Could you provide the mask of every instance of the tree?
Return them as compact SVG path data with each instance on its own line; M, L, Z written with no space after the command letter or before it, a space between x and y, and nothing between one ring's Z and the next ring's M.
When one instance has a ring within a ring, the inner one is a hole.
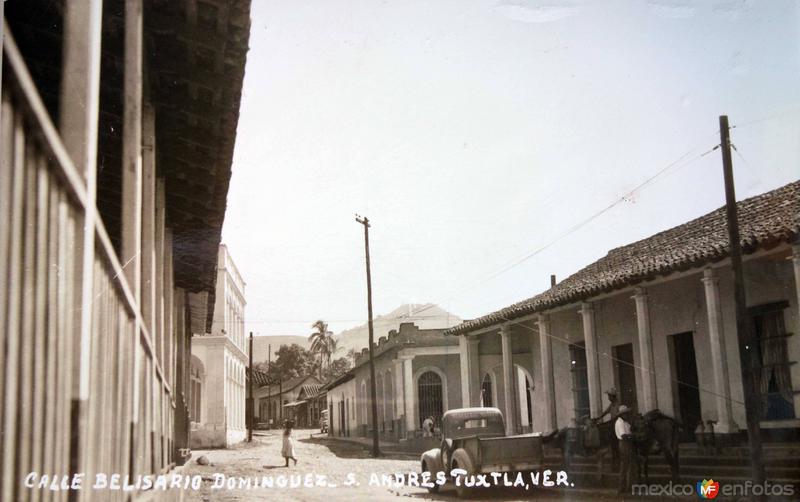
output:
M330 367L332 354L336 351L337 342L332 332L328 330L328 324L321 320L317 320L311 327L316 330L307 338L311 344L310 349L311 353L316 355L319 361L320 376L322 376L322 372L328 372Z
M347 357L341 357L332 361L326 371L324 375L325 376L324 380L329 381L337 378L347 372L351 367L350 362Z
M318 365L313 354L309 351L297 344L288 345L284 344L275 352L276 358L271 363L263 362L256 365L257 368L268 373L271 378L286 381L295 377L308 375L314 372Z

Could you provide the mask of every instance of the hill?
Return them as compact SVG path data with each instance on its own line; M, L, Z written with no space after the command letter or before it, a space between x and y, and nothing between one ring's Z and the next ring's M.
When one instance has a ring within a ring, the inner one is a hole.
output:
M374 335L376 344L380 336L386 336L392 329L398 329L401 323L413 322L421 329L447 328L462 323L462 319L433 304L404 304L387 314L378 316L373 319ZM337 349L335 357L345 356L350 349L360 350L368 345L368 325L366 324L345 330L335 335L337 342Z

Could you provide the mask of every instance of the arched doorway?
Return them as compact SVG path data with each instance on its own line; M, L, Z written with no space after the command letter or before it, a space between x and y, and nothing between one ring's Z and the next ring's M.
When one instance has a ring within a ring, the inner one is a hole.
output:
M378 373L376 377L376 391L378 431L383 431L384 427L385 417L385 397L384 380L382 374Z
M427 416L433 416L434 423L438 424L444 411L443 398L443 384L442 379L436 372L428 370L421 374L418 379L417 384L418 418L418 426L421 427L422 423Z
M490 374L486 373L483 378L481 385L481 392L480 401L482 407L494 407L495 405L493 398L493 382Z
M368 402L367 385L366 381L362 381L360 386L361 402L361 415L361 419L360 423L364 425L366 430L370 422L370 419L368 411Z
M517 400L518 404L519 418L518 422L521 432L532 432L533 420L532 399L533 387L533 381L527 370L521 366L515 365L516 378L515 379L515 385L518 395Z
M510 384L510 390L515 430L519 433L524 432L531 432L533 428L533 408L534 404L533 397L534 381L528 369L518 364L513 364L512 377ZM484 404L484 406L498 407L506 415L507 407L505 391L507 383L503 375L503 365L499 364L489 370L484 377L481 384L481 391L483 402L486 402L485 396L488 394L491 400L491 405Z

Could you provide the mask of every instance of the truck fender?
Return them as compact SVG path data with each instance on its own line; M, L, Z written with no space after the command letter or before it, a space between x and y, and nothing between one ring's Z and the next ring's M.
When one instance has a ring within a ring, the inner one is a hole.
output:
M441 450L438 448L433 448L422 453L421 458L421 468L424 473L426 471L430 472L433 478L437 472L445 470L442 464Z
M445 471L442 461L441 449L437 448L425 451L421 456L421 472L429 472L431 477L432 487L428 487L428 491L431 493L436 493L439 489L439 484L436 483L437 473Z

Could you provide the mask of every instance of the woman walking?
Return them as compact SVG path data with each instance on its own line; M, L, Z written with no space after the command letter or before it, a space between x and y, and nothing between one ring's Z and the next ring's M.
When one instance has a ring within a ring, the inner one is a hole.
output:
M293 422L288 419L285 423L285 427L283 433L283 437L282 448L281 453L285 460L285 467L289 467L289 461L291 458L296 466L297 460L294 456L294 447L292 438L292 434Z

